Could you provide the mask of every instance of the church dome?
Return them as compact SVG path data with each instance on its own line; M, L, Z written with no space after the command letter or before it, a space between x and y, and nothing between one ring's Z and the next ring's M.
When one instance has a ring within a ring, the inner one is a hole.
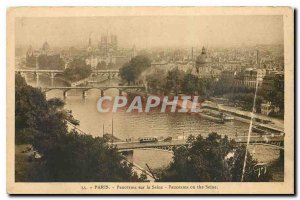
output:
M210 61L206 53L206 48L204 47L203 46L201 54L198 56L197 55L196 61L196 65L198 66L206 64L210 62Z

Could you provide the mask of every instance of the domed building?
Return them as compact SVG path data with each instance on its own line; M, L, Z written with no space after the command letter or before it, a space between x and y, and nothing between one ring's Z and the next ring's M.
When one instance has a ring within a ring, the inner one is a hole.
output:
M203 45L202 50L201 54L196 58L196 66L201 67L207 63L210 62L210 61L207 55L207 51L205 47Z
M211 66L210 65L211 61L207 54L207 51L205 47L203 46L201 54L196 58L195 65L196 72L199 77L208 77L206 76L210 75L211 70Z

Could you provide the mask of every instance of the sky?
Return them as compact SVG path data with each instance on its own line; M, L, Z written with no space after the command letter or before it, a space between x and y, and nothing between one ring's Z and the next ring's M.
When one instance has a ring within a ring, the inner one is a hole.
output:
M138 48L165 47L186 47L206 45L220 47L239 45L272 44L283 44L283 21L282 16L253 16L249 15L243 16L238 16L158 16L92 17L34 18L17 18L15 26L16 28L16 46L27 46L40 47L46 40L52 47L75 46L87 46L89 37L91 37L93 45L96 45L100 40L101 34L112 33L118 36L119 47L132 47L134 44Z

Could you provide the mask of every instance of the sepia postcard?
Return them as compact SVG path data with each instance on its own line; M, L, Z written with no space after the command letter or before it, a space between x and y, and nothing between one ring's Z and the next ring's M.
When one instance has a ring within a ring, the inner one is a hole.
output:
M12 194L294 194L294 149L294 9L289 7L16 7L7 9L7 193Z

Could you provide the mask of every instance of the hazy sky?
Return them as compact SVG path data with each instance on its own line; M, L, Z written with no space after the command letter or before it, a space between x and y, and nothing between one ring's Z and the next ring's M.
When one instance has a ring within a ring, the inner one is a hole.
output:
M109 32L116 34L118 38L119 45L125 47L135 45L139 48L173 46L196 46L200 45L219 46L238 45L243 44L247 45L260 44L283 44L283 21L282 16L186 16L158 16L144 16L140 17L75 17L53 18L18 18L16 21L16 46L27 46L30 44L35 47L40 47L45 40L52 46L58 46L87 45L89 36L91 36L94 46L100 39L101 34Z

